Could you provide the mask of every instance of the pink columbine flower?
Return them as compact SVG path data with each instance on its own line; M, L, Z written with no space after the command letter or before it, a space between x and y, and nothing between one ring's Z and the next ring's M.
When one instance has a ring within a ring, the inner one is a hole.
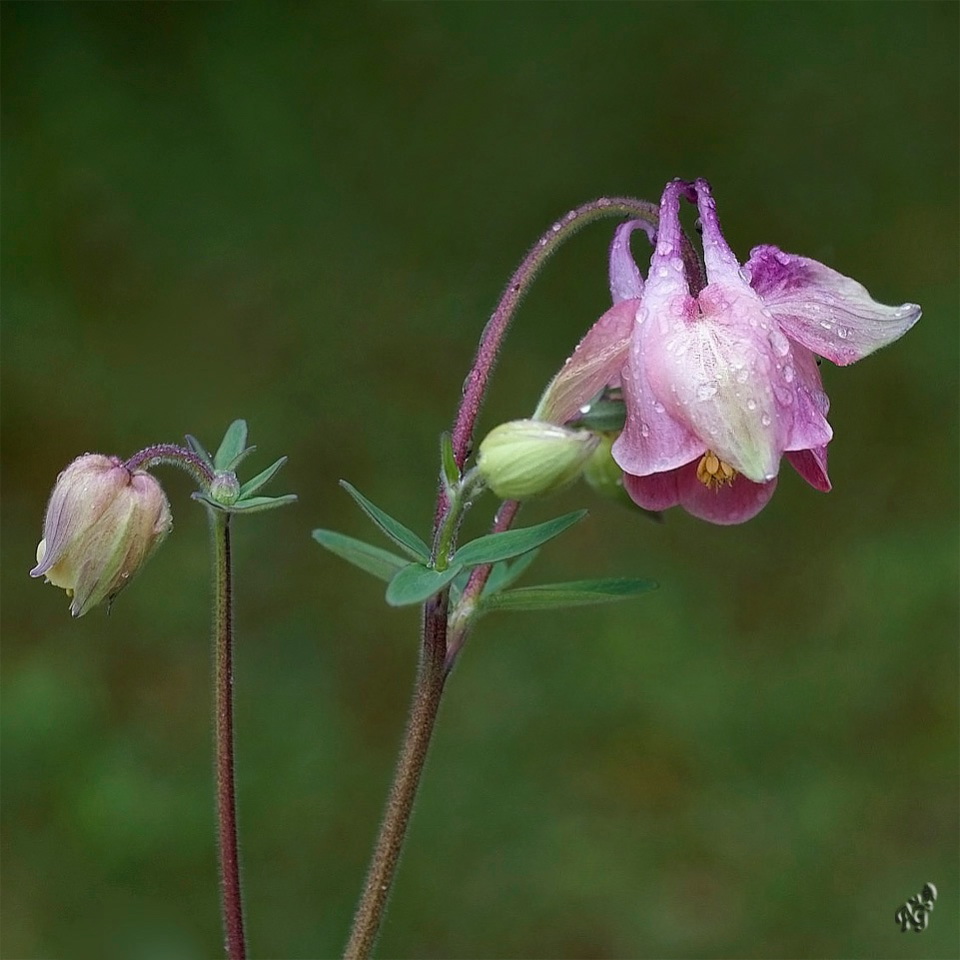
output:
M678 504L697 517L719 524L741 523L758 513L773 495L783 455L813 488L828 492L827 446L832 436L816 355L846 366L901 337L921 316L915 303L892 307L875 302L863 286L816 261L768 245L755 247L742 267L724 239L708 182L701 179L692 184L674 180L664 189L654 251L645 283L630 254L629 236L641 222L628 222L617 229L610 255L610 286L615 305L594 325L545 393L536 415L559 424L574 418L580 407L607 386L622 386L627 422L612 451L624 474L624 486L635 502L648 510L663 510ZM706 286L692 291L681 256L680 195L696 201L702 226Z
M168 501L158 482L145 471L128 469L119 458L86 453L75 460L59 475L46 511L43 535L37 549L37 565L29 572L32 577L45 576L47 581L64 589L71 600L71 614L79 617L104 600L111 601L127 584L169 532L172 522Z

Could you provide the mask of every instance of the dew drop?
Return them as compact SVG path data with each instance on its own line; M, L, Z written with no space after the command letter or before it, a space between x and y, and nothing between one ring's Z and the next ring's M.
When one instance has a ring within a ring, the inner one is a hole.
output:
M839 338L841 339L845 339L849 336L850 332L848 328L842 326L838 326L836 331Z
M641 422L641 435L644 437L648 437L650 432L649 427L645 422Z
M664 413L665 409L664 405L657 400L653 405L654 411L658 413Z
M772 421L769 415L763 414L761 418L761 424L766 427L770 425Z
M696 396L698 400L705 401L710 399L715 396L718 390L718 383L715 381L707 381L698 385L696 391Z
M790 350L789 342L782 332L776 329L771 329L768 334L768 338L775 352L780 356L786 356Z
M782 374L785 381L788 383L792 382L794 378L794 368L789 364L784 367Z
M757 405L755 399L749 398L746 402L746 406L748 410L755 410Z

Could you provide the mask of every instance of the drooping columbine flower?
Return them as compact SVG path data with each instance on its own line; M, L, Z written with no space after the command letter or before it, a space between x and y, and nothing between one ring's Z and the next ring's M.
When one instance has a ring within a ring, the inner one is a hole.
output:
M37 565L29 572L32 577L45 576L48 582L64 589L72 600L70 608L72 615L81 616L100 602L113 599L130 580L168 533L172 523L168 502L158 482L145 471L129 470L119 458L87 453L74 461L59 476L47 507L43 536L37 548Z
M661 201L659 229L646 283L631 257L627 240L638 222L621 225L611 248L610 273L614 307L601 317L548 388L538 408L538 417L564 424L603 387L622 385L627 414L625 428L612 450L631 498L646 509L661 510L680 505L699 518L724 525L746 521L764 507L774 492L781 458L785 455L800 475L817 490L829 491L826 449L833 433L826 419L829 403L821 383L816 354L844 366L901 337L921 316L918 305L884 306L873 300L862 285L815 261L768 246L757 246L742 268L723 237L708 183L699 179L692 185L677 180L667 185ZM702 224L706 287L692 291L680 252L679 196L696 201Z
M557 491L575 480L580 474L599 442L599 437L589 431L575 430L536 420L519 420L498 425L484 439L478 449L477 471L495 494L503 499L524 499Z

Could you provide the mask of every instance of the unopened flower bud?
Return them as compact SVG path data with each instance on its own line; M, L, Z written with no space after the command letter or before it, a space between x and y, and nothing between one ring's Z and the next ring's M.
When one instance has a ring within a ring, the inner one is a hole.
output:
M583 475L586 482L595 492L604 497L617 500L627 496L623 488L623 472L612 456L612 447L616 436L611 434L601 434L598 444L584 468Z
M644 513L656 520L662 520L660 513L639 507L630 496L624 486L623 471L613 458L611 449L619 434L613 433L600 433L598 445L583 469L583 478L594 492L605 498L619 503L633 511Z
M211 499L224 506L229 506L235 503L240 495L240 484L235 473L223 471L216 474L210 486L209 494Z
M588 431L576 431L538 420L520 420L506 423L494 428L480 444L477 465L478 472L496 495L504 499L523 499L552 492L565 486L577 478L598 442L596 435Z
M140 470L129 470L119 458L86 453L71 463L59 476L47 508L42 539L37 547L37 565L29 572L32 577L45 576L47 581L64 589L72 600L70 608L72 615L80 616L104 600L112 601L166 536L173 524L168 501L158 482L149 474Z

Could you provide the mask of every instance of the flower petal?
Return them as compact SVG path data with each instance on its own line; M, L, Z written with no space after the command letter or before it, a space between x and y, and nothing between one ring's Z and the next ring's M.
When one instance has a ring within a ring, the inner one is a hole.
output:
M681 501L676 479L680 468L643 477L624 473L623 486L633 501L642 508L654 511L662 511L678 505Z
M833 488L827 472L827 447L825 445L818 448L786 452L785 456L802 478L815 489L822 492L828 492Z
M723 236L710 184L700 177L694 184L702 230L703 253L708 282L728 282L733 283L744 282L739 262Z
M70 540L78 535L78 531L95 522L108 507L117 492L125 487L129 481L129 474L118 459L97 454L86 454L71 462L59 476L51 496L45 516L43 538L45 542L44 555L30 572L30 576L37 577L46 574L60 559Z
M607 386L618 385L621 379L621 372L626 362L637 309L637 301L626 300L617 304L601 316L580 342L563 367L548 386L539 403L533 419L562 424L573 418L581 407Z
M770 500L777 486L777 477L765 483L755 483L740 474L730 484L712 488L706 486L697 479L695 462L677 470L677 485L681 506L693 516L720 525L738 524L750 519L762 510Z
M774 246L765 245L754 248L745 267L751 283L789 338L840 365L850 364L901 337L921 316L921 307L908 303L895 307L883 305L873 300L861 284L814 260L784 252Z
M772 323L764 314L758 298L743 284L736 286L711 282L700 294L699 305L673 305L650 316L643 331L642 366L653 393L671 415L702 440L701 449L708 448L755 482L764 482L776 476L782 452L793 426L796 385L784 381L783 370L791 345L781 333L776 341Z
M644 283L641 273L632 255L630 247L630 238L633 231L639 227L645 231L651 244L655 243L656 231L653 225L643 220L631 220L617 227L610 249L609 258L609 279L611 296L614 304L631 299L639 299L643 293Z
M675 418L655 393L647 374L646 354L648 350L649 334L656 334L655 320L648 317L644 324L638 326L631 345L629 361L621 376L627 414L625 426L612 451L615 460L625 473L643 477L671 470L701 455L706 449L704 442L683 422Z
M832 439L833 431L825 417L829 409L829 399L824 391L815 356L806 348L798 344L793 344L779 371L782 379L794 381L796 402L792 428L788 439L784 446L786 450L806 450L824 446Z
M665 399L657 396L649 379L646 358L651 339L659 336L661 317L675 315L688 316L696 312L696 303L690 295L680 251L679 199L681 194L688 192L690 186L681 181L673 181L666 186L661 202L658 237L644 294L640 302L627 365L623 372L622 381L627 412L625 427L613 448L613 456L625 473L640 477L671 470L702 454L706 448L703 441L685 424L668 411Z

